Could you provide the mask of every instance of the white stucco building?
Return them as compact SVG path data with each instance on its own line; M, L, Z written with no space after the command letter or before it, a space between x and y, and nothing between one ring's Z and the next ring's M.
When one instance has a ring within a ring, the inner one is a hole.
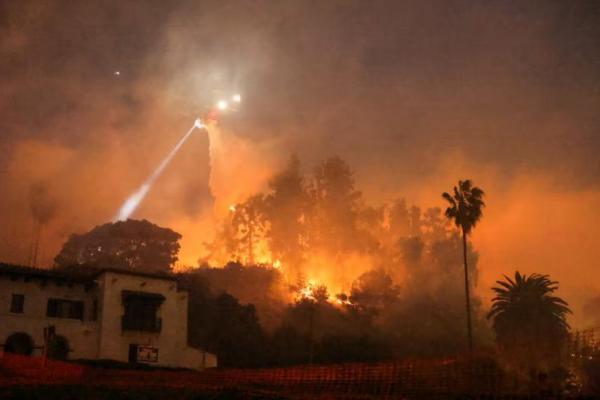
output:
M0 263L0 351L34 355L47 355L54 358L114 360L125 362L138 362L161 366L199 369L216 366L217 361L215 355L187 346L187 323L188 293L179 288L174 277L164 274L150 274L107 269L102 270L89 277L83 277L50 270L31 268Z

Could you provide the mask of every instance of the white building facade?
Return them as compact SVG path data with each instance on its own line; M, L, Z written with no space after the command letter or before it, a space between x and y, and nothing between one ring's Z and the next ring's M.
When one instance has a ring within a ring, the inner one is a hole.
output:
M101 270L91 277L80 277L55 271L4 264L0 264L0 351L27 355L44 355L55 359L107 360L141 363L169 367L199 369L217 366L215 355L187 346L188 293L178 288L175 278L169 275L140 273L107 269Z

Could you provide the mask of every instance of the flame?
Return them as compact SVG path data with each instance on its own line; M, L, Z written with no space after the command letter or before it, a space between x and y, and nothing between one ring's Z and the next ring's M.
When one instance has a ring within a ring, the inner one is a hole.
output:
M353 305L353 303L349 300L345 299L345 300L338 298L336 298L335 303L339 305Z
M304 287L298 288L296 296L297 300L307 299L312 300L317 300L315 294L316 290L323 286L327 286L320 283L314 279L308 279ZM327 301L330 302L332 296L328 295Z
M298 290L298 297L301 299L305 298L308 299L315 300L315 298L313 292L313 288L309 285L306 286Z

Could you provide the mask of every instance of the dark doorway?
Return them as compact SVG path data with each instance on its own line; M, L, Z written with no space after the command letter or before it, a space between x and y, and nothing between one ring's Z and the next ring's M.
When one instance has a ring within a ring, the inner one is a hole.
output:
M128 359L130 363L134 363L137 362L137 355L138 345L136 344L130 344L129 347L129 355Z
M66 360L68 357L69 349L69 345L67 340L65 337L56 335L52 337L49 341L48 345L47 356L48 358L58 360Z
M18 332L11 335L6 339L4 347L4 351L8 353L18 354L25 355L31 355L33 351L33 341L31 337L27 334L22 332Z

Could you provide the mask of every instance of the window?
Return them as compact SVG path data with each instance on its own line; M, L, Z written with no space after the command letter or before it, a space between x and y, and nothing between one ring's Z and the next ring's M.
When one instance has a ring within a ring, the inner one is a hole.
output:
M124 314L122 317L122 330L128 330L152 332L161 332L161 319L156 317L158 309L164 300L163 296L159 294L141 292L123 291L122 296L122 300L124 308Z
M47 317L62 318L83 320L84 308L84 301L78 301L59 299L49 298L47 305Z
M23 313L24 311L24 302L25 298L23 294L12 294L10 309L11 314L12 313Z

